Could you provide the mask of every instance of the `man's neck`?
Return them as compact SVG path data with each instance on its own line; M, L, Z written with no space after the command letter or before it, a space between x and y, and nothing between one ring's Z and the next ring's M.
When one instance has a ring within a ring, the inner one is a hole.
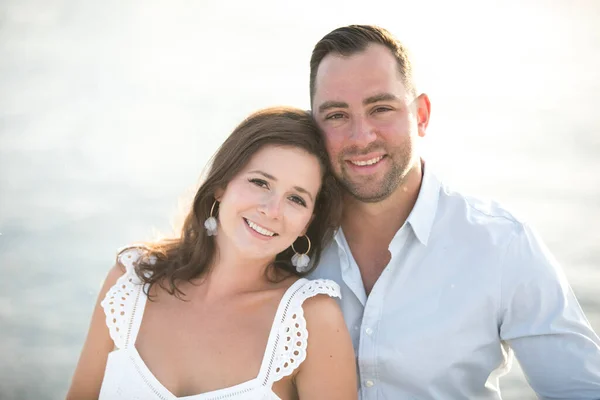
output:
M402 185L397 188L394 193L387 198L377 203L366 203L358 200L347 194L344 200L344 209L342 221L342 227L345 235L349 242L364 241L375 243L385 243L386 247L399 229L404 225L415 204L421 187L423 172L420 160L408 173Z
M394 193L385 200L375 203L363 203L349 196L345 199L342 223L343 231L353 256L359 268L365 291L368 295L391 259L391 255L388 249L393 238L406 221L416 202L422 182L422 167L420 161L408 174L402 185L398 187Z

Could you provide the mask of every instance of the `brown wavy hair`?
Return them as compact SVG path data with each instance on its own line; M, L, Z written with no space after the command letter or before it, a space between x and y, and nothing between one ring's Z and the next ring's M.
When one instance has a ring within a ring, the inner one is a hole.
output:
M341 196L338 184L332 174L323 138L309 112L289 107L274 107L255 112L238 125L220 147L214 156L206 177L195 195L191 208L185 220L179 237L144 244L145 254L136 265L136 273L144 283L148 284L147 293L155 283L172 295L179 297L184 294L178 287L177 282L193 280L204 276L210 267L215 256L216 246L214 236L208 236L203 222L209 217L217 190L226 188L228 184L247 164L253 155L265 146L270 145L301 148L319 160L322 173L322 184L315 203L314 216L306 232L312 243L310 254L312 268L305 273L298 273L290 262L294 252L289 248L277 255L273 264L276 276L305 275L317 266L323 249L332 238L335 230L339 226L341 214ZM306 241L300 238L294 246L299 252L306 248ZM217 205L214 214L219 214Z

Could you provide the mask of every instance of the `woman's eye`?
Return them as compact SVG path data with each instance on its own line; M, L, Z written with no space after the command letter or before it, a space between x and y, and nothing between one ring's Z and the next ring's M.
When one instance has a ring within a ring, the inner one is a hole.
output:
M249 181L257 186L265 188L268 188L268 184L265 180L259 179L253 178L255 179L249 179Z
M306 203L301 197L297 196L292 196L291 195L290 200L304 207L306 207Z

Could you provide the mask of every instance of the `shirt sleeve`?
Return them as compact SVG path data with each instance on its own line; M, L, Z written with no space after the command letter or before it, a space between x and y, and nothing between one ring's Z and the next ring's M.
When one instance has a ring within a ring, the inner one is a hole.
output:
M600 340L585 316L561 268L534 231L526 225L519 225L512 238L504 258L502 274L500 324L500 338L510 345L521 365L527 379L533 390L543 399L600 399Z

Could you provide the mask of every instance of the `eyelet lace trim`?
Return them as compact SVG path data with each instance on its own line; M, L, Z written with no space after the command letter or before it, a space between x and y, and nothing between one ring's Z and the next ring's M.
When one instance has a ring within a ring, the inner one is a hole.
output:
M141 287L141 282L135 273L134 264L143 254L142 249L135 247L122 249L118 254L117 261L126 268L126 273L118 279L116 283L107 293L101 304L106 316L106 323L108 327L110 336L114 342L116 347L120 349L126 347L131 329L131 322Z
M275 382L286 376L290 375L305 359L307 346L308 332L304 315L302 305L305 300L318 294L326 294L332 297L341 297L339 285L331 280L323 279L319 279L310 281L300 287L296 293L290 297L287 309L282 323L279 330L277 343L271 368L272 374L267 380L271 382Z
M271 353L266 375L258 374L264 377L261 386L234 390L217 395L214 399L221 399L249 395L254 399L258 393L253 392L262 386L261 390L270 389L273 383L292 373L306 359L308 332L302 306L305 300L319 294L326 294L332 297L341 297L339 284L327 279L308 280L300 286L287 298L281 318L274 344L265 350ZM109 291L101 303L106 315L106 321L110 335L118 349L126 348L129 344L129 338L138 298L141 294L143 289L142 283L135 273L135 264L141 257L145 257L145 249L138 247L131 247L121 250L117 258L118 262L125 267L126 272ZM272 392L260 394L266 398L270 398Z

